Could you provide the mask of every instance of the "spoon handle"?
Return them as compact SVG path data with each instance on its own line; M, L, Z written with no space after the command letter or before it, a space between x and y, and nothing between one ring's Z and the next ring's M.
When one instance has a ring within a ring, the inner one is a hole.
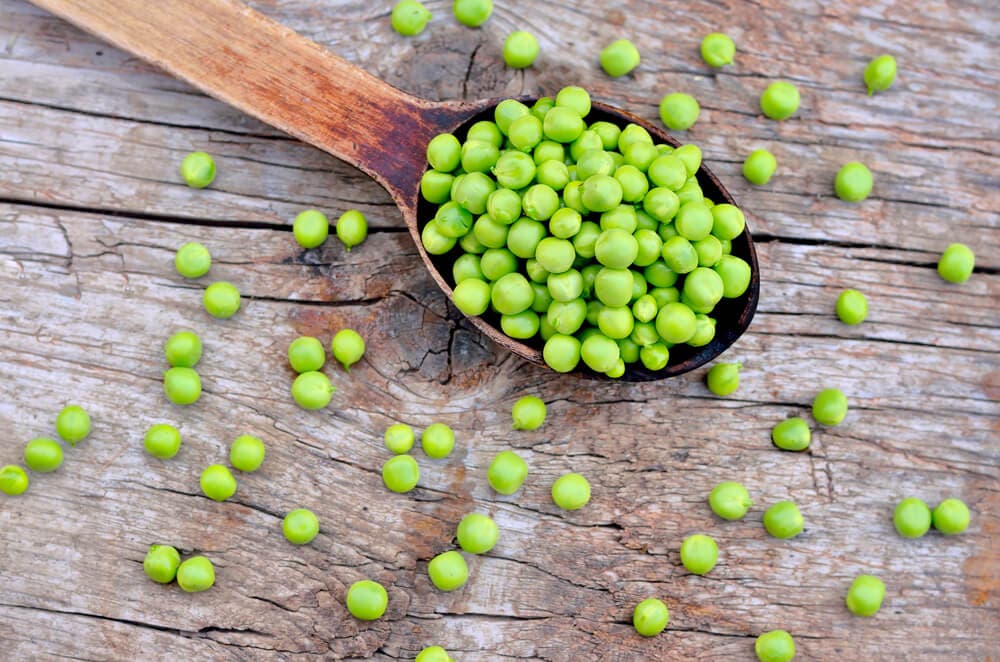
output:
M370 174L399 200L412 196L424 165L423 154L427 141L454 117L455 109L413 97L366 73L313 42L235 0L32 0L35 4L186 81L205 92L293 136L322 149Z

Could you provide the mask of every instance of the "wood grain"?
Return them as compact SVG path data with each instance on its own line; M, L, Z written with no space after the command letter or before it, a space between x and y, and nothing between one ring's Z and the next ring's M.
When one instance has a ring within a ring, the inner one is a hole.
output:
M65 402L81 402L94 416L94 431L53 475L36 475L26 496L0 499L0 636L7 659L412 659L423 645L444 644L458 660L751 660L755 634L778 626L791 629L803 659L995 660L1000 599L1000 495L997 487L1000 428L1000 232L997 10L989 2L939 3L914 12L908 3L693 3L669 7L627 1L613 10L582 2L503 2L480 31L455 25L445 0L428 2L436 17L422 36L403 40L388 29L388 4L260 0L255 7L407 92L437 100L552 92L571 81L652 121L661 94L688 90L702 101L703 115L689 135L749 214L762 266L760 311L749 331L723 358L744 363L741 391L727 400L710 396L698 373L654 385L597 384L555 376L500 351L460 318L428 277L391 199L369 178L206 97L19 0L0 0L0 382L9 386L0 402L0 463L18 461L25 440L52 432L52 417ZM350 373L327 369L339 390L330 409L310 414L292 405L284 349L300 333L328 337L347 325L369 338L369 356ZM383 428L398 420L422 427L438 419L454 426L460 443L450 459L433 463L418 453L422 485L410 496L389 495L380 485ZM427 583L426 561L449 546L457 520L472 508L495 516L503 532L496 550L471 562L473 577L463 591L440 595ZM161 394L162 340L181 327L195 328L205 340L204 397L194 408L169 407ZM216 257L210 279L230 279L247 295L244 310L227 323L209 319L200 306L201 283L182 280L172 270L173 249L188 240L204 241ZM974 510L968 534L904 541L891 530L892 505L910 494L932 502L958 495ZM211 556L218 569L218 586L198 596L151 584L140 569L144 550L155 541ZM816 431L808 454L781 453L769 445L769 430L782 417L806 413L813 394L825 385L843 388L852 405L844 425ZM269 455L260 473L243 476L234 500L219 505L200 496L196 475L244 431L264 437ZM367 243L347 253L336 241L303 253L288 231L295 212L362 208L375 228ZM369 625L349 619L342 604L347 585L365 576L384 582L391 596L387 618ZM493 454L508 447L524 454L533 472L522 495L493 496L483 476ZM804 90L799 118L777 125L757 115L755 100L769 79L781 76ZM744 523L714 521L703 499L723 479L743 480L758 502ZM851 207L830 196L830 181L841 161L866 160L877 177L874 198ZM843 608L844 590L862 571L878 573L888 585L886 604L875 619L854 619ZM593 56L605 42L624 35L634 38L645 58L634 76L612 81L599 72ZM693 532L710 533L722 548L720 566L708 577L691 577L678 563L679 540ZM796 499L808 520L804 535L783 543L767 538L758 520L769 502ZM571 515L556 511L547 494L552 480L569 469L587 474L595 489L591 505ZM975 247L979 268L968 284L946 285L932 268L943 246L958 239ZM536 32L544 52L535 70L505 71L499 53L504 35L518 27ZM631 606L653 594L671 606L671 627L655 640L640 640L628 625ZM190 191L175 176L182 154L202 147L218 156L220 177L211 189ZM144 429L158 420L177 422L186 442L175 461L156 462L139 450ZM727 30L739 44L737 68L711 73L696 58L701 34ZM292 549L280 535L280 516L299 505L318 512L324 533L310 546ZM890 93L868 98L858 80L866 60L883 51L897 55L901 76ZM738 176L742 157L756 146L769 146L782 164L769 187L751 188ZM509 430L509 405L528 392L549 403L549 423L536 433ZM872 312L864 325L846 328L831 314L836 295L847 286L866 292Z

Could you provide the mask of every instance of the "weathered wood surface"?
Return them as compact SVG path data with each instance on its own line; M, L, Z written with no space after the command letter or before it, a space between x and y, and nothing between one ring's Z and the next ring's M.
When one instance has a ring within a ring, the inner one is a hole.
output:
M55 474L36 476L26 496L0 499L0 647L3 659L411 659L424 645L444 644L458 660L751 660L754 635L781 626L794 633L803 659L986 660L1000 651L1000 489L1000 330L998 326L1000 13L990 2L911 3L660 3L502 2L482 31L455 25L445 0L428 2L437 15L423 36L402 40L388 29L388 3L258 1L254 6L407 91L436 99L553 91L569 80L650 119L661 94L680 89L698 96L704 113L689 135L748 211L762 261L761 306L751 330L724 357L745 363L739 395L724 400L709 395L698 373L654 385L597 384L551 374L498 351L461 319L432 285L388 196L359 172L227 108L19 0L0 0L0 379L0 464L18 460L25 440L52 432L53 415L68 401L88 406L95 430ZM348 324L369 338L369 356L350 373L327 370L340 390L326 412L304 413L289 400L285 347L298 334L329 335ZM421 427L438 419L455 427L460 444L448 461L421 461L421 487L406 497L381 488L382 429L399 420ZM495 516L503 532L496 550L471 562L472 579L456 594L437 594L426 579L426 559L448 548L459 517L474 508ZM216 258L211 277L234 281L248 297L244 310L230 321L211 320L200 307L201 283L186 282L172 271L172 252L182 241L205 241ZM202 333L205 395L193 408L170 407L161 395L162 340L182 326ZM787 415L804 413L814 393L827 385L844 389L853 408L842 426L816 431L808 454L787 454L770 447L769 428ZM903 540L892 531L891 508L909 494L931 502L958 495L975 513L967 535ZM287 231L294 213L312 205L335 215L350 207L363 209L375 229L367 243L347 254L337 242L303 253ZM216 561L218 586L198 596L154 585L141 572L142 555L152 542L167 542ZM243 477L235 499L218 505L200 495L196 476L243 431L264 437L269 455L261 472ZM532 473L521 495L497 499L484 480L491 455L511 446L528 458ZM389 586L390 608L383 621L360 625L342 606L347 585L368 576ZM770 78L795 80L804 94L799 118L776 125L757 116L755 100ZM720 523L704 504L710 487L724 478L744 481L758 503L745 522ZM851 617L842 604L847 585L861 572L879 574L888 586L886 604L874 620ZM599 46L622 35L635 39L645 59L634 77L610 81L593 64ZM876 174L875 194L858 206L831 197L831 176L842 161L865 160ZM785 543L768 538L759 523L763 506L785 497L798 501L807 519L806 533ZM722 547L720 565L707 577L692 577L678 563L679 540L693 532L711 533ZM979 271L962 287L943 283L932 269L941 248L956 239L976 248ZM551 480L568 469L590 476L595 498L579 513L561 514L547 498ZM498 58L502 38L516 27L535 31L544 51L536 70L514 74ZM655 640L639 640L628 622L633 604L655 594L671 606L671 628ZM176 181L179 158L198 147L217 155L220 177L211 189L194 192ZM158 420L179 424L186 442L175 461L157 462L140 451L143 430ZM897 55L901 76L891 93L866 98L858 80L865 61L883 51ZM727 30L739 43L738 67L712 74L697 60L700 35ZM324 531L312 545L295 549L280 536L280 517L299 505L318 512ZM742 156L760 145L773 149L781 165L771 186L752 190L738 174ZM509 431L509 406L528 391L549 402L549 422L535 433ZM831 314L837 293L850 285L869 294L871 318L858 328L844 327Z

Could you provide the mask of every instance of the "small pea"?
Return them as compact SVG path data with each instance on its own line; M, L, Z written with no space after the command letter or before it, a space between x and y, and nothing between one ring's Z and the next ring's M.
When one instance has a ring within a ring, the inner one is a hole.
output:
M324 347L320 340L314 337L304 336L296 339L289 346L287 353L290 366L297 373L303 373L321 370L325 363L326 357Z
M407 453L412 449L415 441L415 434L413 428L406 424L395 424L388 427L384 434L384 441L386 446L390 452L399 455Z
M894 57L890 55L882 55L871 60L865 68L863 78L867 88L867 92L870 97L877 91L884 91L889 89L892 85L896 77L897 69L896 61Z
M869 196L873 187L873 177L868 167L859 162L850 162L843 165L839 170L835 178L834 186L836 195L842 200L850 202L860 202Z
M54 471L60 467L64 458L62 447L57 441L44 437L39 437L28 442L25 447L23 457L28 468L36 472L45 473Z
M771 436L773 443L779 448L792 451L802 451L808 448L811 438L811 433L807 423L802 417L791 417L779 423L772 429Z
M235 479L229 469L225 466L216 464L208 466L203 471L200 478L200 485L202 490L205 495L214 500L220 502L227 500L234 495L237 489L237 484Z
M846 605L851 612L856 615L866 617L874 616L880 609L885 593L885 585L880 579L871 575L860 575L854 579L846 595Z
M717 68L732 64L736 50L734 41L726 34L717 32L713 32L705 36L701 43L700 50L702 57L706 63L713 67Z
M937 270L941 278L951 283L964 283L969 279L973 271L975 263L975 257L973 252L966 244L954 243L948 246L939 259L937 266Z
M932 512L932 520L934 528L946 535L955 535L961 533L967 529L970 523L970 511L964 502L955 498L948 498L941 502Z
M669 619L669 611L667 607L661 600L654 598L649 598L637 604L633 611L633 626L638 634L645 637L651 637L660 634L667 626Z
M909 538L917 538L923 536L930 529L932 522L932 513L927 504L918 498L910 497L901 501L894 510L893 521L895 528L901 536Z
M193 368L201 358L203 349L201 341L197 334L190 331L181 331L171 335L164 344L164 354L169 365L173 367L182 367Z
M795 647L794 640L786 630L773 630L759 635L755 642L755 652L759 662L791 662L795 655Z
M719 363L714 366L708 371L706 379L707 385L710 391L715 394L721 396L728 396L735 392L739 386L739 372L742 367L740 363Z
M28 475L22 467L15 465L5 465L0 470L0 491L11 496L16 496L24 493L27 489L30 483Z
M468 568L465 559L459 552L452 550L437 555L428 563L428 575L435 587L442 591L453 591L464 585L468 578Z
M282 525L283 534L288 541L296 545L308 544L318 535L320 526L318 519L314 513L304 507L290 511L284 518Z
M214 179L216 174L216 167L213 158L208 153L197 151L188 154L182 161L180 168L180 173L186 184L190 187L199 189L204 188L210 185Z
M366 239L368 232L368 226L366 218L360 211L354 210L348 210L341 215L336 222L335 231L338 237L345 246L348 252L353 247L362 243Z
M866 318L868 311L868 305L866 297L860 291L853 289L846 289L839 295L836 305L836 313L841 322L850 325L856 325L862 323Z
M466 552L473 554L484 554L493 548L497 543L499 532L497 525L490 517L477 513L470 513L463 517L458 526L456 535L459 546Z
M199 592L207 590L213 586L215 581L215 574L213 565L210 560L203 556L195 556L181 563L177 570L176 579L179 586L186 592Z
M391 458L384 463L382 469L383 481L387 488L396 493L406 493L413 489L419 481L419 467L415 459L411 455L401 454Z
M394 7L391 13L391 25L396 32L404 36L414 36L420 34L431 19L433 15L422 3L416 0L400 0Z
M229 282L215 282L207 287L203 294L203 301L206 311L215 318L228 319L237 313L242 305L239 290Z
M609 76L620 77L629 73L640 64L640 55L638 50L632 42L626 39L620 39L613 42L602 50L600 56L600 63L603 69Z
M443 133L437 135L429 141L426 151L427 160L434 170L447 173L454 171L459 166L461 157L461 143L453 134Z
M795 503L788 501L782 501L774 504L766 510L763 519L763 523L768 533L775 538L788 539L796 536L804 530L804 519Z
M155 582L166 584L174 580L181 562L179 553L174 547L167 545L157 545L153 544L149 549L144 559L143 565L146 575Z
M300 212L293 221L293 234L297 242L303 247L308 249L315 248L323 244L329 235L329 222L326 216L317 210L311 209Z
M266 450L262 440L254 436L245 434L237 437L232 443L230 449L230 462L234 468L244 472L254 472L260 467L265 458Z
M689 572L699 575L705 575L715 567L718 559L718 548L716 542L711 537L701 534L694 534L684 539L680 549L680 557L683 565Z
M791 117L798 109L800 102L800 93L794 85L786 81L776 81L769 85L760 98L760 105L764 114L771 119L780 121Z
M480 26L490 18L493 10L493 4L492 0L455 0L453 7L455 18L464 25L475 28Z
M91 420L88 413L81 407L77 405L68 405L62 409L57 416L55 425L58 435L73 447L88 436L91 430Z
M388 595L384 587L379 583L369 580L361 580L351 585L346 596L346 605L350 614L359 620L370 621L379 619L386 611L388 604Z
M174 259L176 271L183 277L193 279L201 277L209 271L211 264L211 254L203 244L195 242L184 243L177 251Z
M518 430L534 430L542 426L546 416L546 406L543 400L535 396L526 396L519 399L514 405L512 411L513 425L513 429Z
M503 47L503 58L508 67L519 69L530 67L535 61L539 53L539 45L537 40L531 33L524 31L514 31L506 38Z
M585 477L577 473L567 473L555 481L551 490L553 502L559 507L566 510L576 510L581 508L589 502L591 495L591 486Z
M695 124L700 113L700 107L698 103L692 96L682 93L672 93L663 97L659 106L660 117L664 124L672 131L685 131Z
M185 367L174 367L164 372L163 382L166 396L172 403L180 405L191 405L200 398L202 388L200 377L194 369Z
M717 484L712 490L709 496L709 504L713 512L721 518L732 521L740 519L744 517L753 503L746 488L740 483L728 481Z
M150 427L144 435L144 448L149 454L161 459L170 459L177 455L181 444L181 435L177 428L168 424L157 424Z
M848 401L843 392L834 388L829 388L822 391L815 397L812 407L813 418L822 425L835 426L841 423L846 416L848 409Z
M303 372L295 378L291 388L291 394L298 405L304 409L311 410L320 409L327 406L332 399L332 395L336 390L326 375L317 371Z
M332 343L332 352L334 356L343 366L345 370L349 372L352 365L358 362L363 356L366 350L366 345L364 340L360 334L352 329L343 329L333 336Z
M450 657L445 649L439 646L432 646L422 649L413 662L454 662L453 658Z
M528 467L525 460L512 451L506 450L497 454L492 461L488 470L488 481L492 488L500 494L507 495L514 494L522 485L528 474Z
M766 149L758 149L750 153L744 162L742 170L745 178L752 184L759 186L767 185L777 168L777 161L774 155Z
M433 423L426 428L421 436L421 442L423 450L428 457L439 459L447 457L453 450L455 443L455 437L454 433L450 427L442 423Z

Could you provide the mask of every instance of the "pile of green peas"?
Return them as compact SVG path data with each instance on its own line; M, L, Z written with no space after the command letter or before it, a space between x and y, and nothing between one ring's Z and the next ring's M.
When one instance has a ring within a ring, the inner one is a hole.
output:
M462 141L453 134L438 134L427 146L428 168L421 182L422 197L437 209L421 230L422 245L429 254L451 256L454 305L469 316L495 314L505 335L521 340L541 339L545 363L558 372L572 372L581 362L592 371L614 378L624 374L626 364L641 363L647 370L662 370L670 362L670 349L676 345L705 346L715 337L714 309L722 300L742 297L750 284L750 264L731 254L732 242L744 232L745 218L740 208L706 199L695 175L702 162L698 146L657 144L646 130L632 123L624 128L602 120L589 121L592 100L586 90L567 86L552 99L543 97L531 107L509 98L495 108L494 120L472 124Z

